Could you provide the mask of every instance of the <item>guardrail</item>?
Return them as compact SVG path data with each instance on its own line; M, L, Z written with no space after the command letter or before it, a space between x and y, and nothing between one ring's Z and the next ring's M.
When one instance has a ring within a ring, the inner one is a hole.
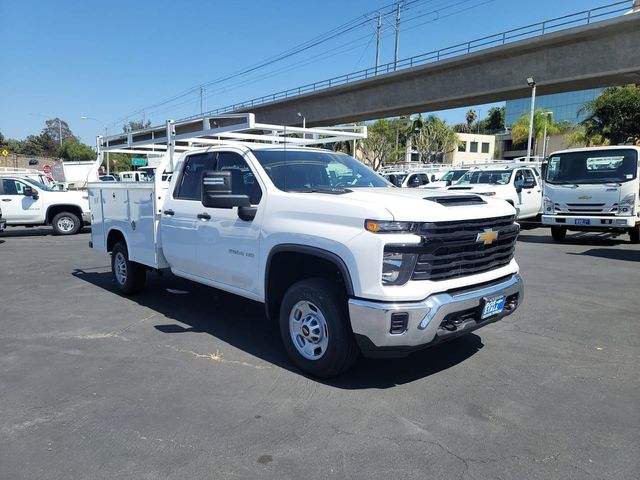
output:
M219 108L205 113L184 118L183 120L199 117L203 115L214 115L249 109L256 106L315 92L350 83L451 58L518 41L593 23L612 18L630 10L633 6L633 0L625 0L614 2L609 4L506 31L404 59L389 63L312 83Z

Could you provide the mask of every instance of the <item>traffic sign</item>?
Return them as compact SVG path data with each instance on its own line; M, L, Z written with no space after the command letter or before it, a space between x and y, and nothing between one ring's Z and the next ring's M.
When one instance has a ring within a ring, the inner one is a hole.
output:
M146 166L147 162L146 158L142 157L133 157L131 161L131 165L134 166Z
M3 149L2 152L1 152L4 157L7 157L9 155L9 151L7 149Z

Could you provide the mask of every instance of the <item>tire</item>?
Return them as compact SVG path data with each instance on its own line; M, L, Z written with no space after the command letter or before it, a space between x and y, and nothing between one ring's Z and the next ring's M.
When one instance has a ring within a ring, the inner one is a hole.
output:
M636 225L636 226L632 228L628 231L630 238L630 242L633 244L639 244L640 242L640 225Z
M77 234L82 227L82 223L80 219L76 214L69 212L60 212L53 217L52 224L53 230L55 235L70 235Z
M111 264L113 276L118 289L122 294L131 295L139 292L144 289L146 282L146 268L140 264L129 260L126 244L122 242L119 242L113 247L111 260Z
M560 242L564 240L566 236L567 231L566 227L551 227L551 232L553 240L557 242Z
M280 316L280 332L286 351L294 363L302 370L316 377L329 378L349 370L357 360L359 353L350 325L345 294L338 289L332 282L321 278L313 278L297 282L288 289L281 303Z

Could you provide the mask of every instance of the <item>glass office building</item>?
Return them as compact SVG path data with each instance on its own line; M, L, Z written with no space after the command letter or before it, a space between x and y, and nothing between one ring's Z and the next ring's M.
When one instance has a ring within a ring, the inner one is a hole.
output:
M603 90L602 88L585 90L547 95L537 96L535 106L536 110L541 109L552 111L556 122L569 121L573 123L578 123L586 118L586 113L578 114L580 108L587 102L595 99ZM510 126L524 113L529 114L531 98L526 98L506 101L505 108L505 120L506 126Z

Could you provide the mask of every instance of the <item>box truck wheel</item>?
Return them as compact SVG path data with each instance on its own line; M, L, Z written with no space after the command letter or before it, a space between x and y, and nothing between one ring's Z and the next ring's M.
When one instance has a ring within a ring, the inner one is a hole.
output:
M630 229L629 228L629 232L630 240L632 244L636 244L640 243L640 225L636 225L636 226Z
M126 244L122 242L118 242L113 248L111 261L112 271L118 290L122 293L128 295L136 293L144 289L146 281L146 268L140 264L129 260Z
M551 231L552 237L555 241L562 241L565 239L567 231L566 227L551 227Z
M351 330L347 308L346 296L331 281L321 278L313 278L300 281L292 285L285 294L280 308L280 330L285 349L295 364L301 369L315 376L327 378L343 373L352 367L358 357L359 351Z

